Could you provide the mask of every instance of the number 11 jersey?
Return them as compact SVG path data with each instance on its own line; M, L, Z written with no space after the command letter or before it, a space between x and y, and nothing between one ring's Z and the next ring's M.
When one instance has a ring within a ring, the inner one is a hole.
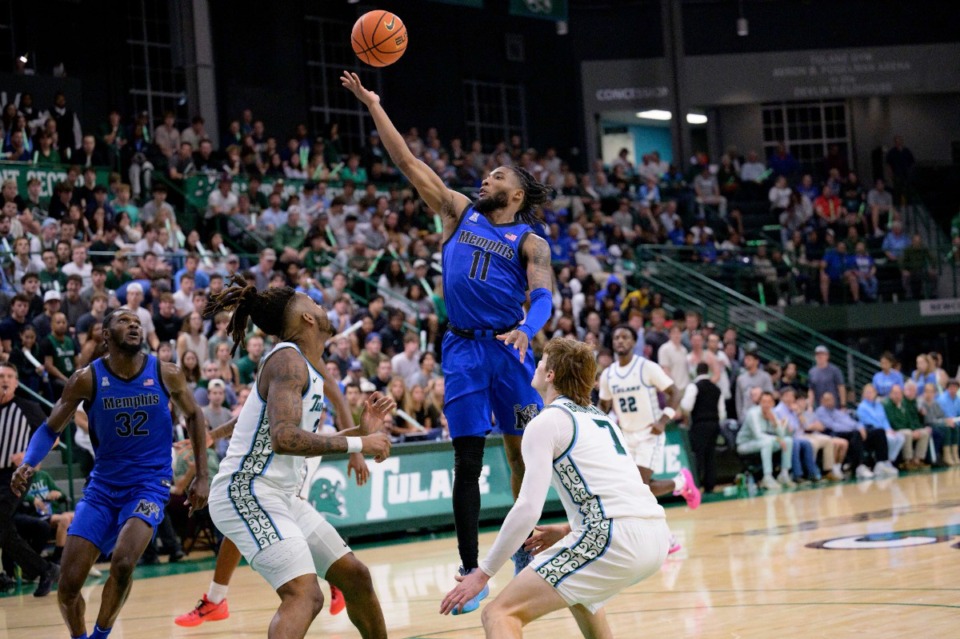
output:
M453 234L442 247L443 291L450 323L459 329L499 329L512 328L521 322L524 316L523 306L528 286L526 267L522 254L523 243L532 230L528 225L516 222L499 225L491 223L486 217L471 206L465 210Z

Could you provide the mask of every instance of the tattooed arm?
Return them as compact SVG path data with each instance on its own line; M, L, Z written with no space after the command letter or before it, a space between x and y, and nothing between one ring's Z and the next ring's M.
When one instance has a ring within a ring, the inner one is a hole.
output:
M551 315L553 308L552 294L553 288L553 274L550 249L546 241L531 233L527 237L522 246L522 253L527 266L528 289L530 294L530 305L525 321L518 328L496 338L509 346L513 346L519 353L520 363L524 361L529 342L542 328Z
M260 393L266 400L272 447L275 453L308 457L348 451L348 439L341 435L326 436L306 431L301 428L302 414L302 397L308 382L308 373L306 364L301 355L293 349L287 348L275 353L266 361L257 383ZM389 438L384 433L375 433L360 438L362 445L361 453L375 456L376 461L381 461L389 456L390 444Z

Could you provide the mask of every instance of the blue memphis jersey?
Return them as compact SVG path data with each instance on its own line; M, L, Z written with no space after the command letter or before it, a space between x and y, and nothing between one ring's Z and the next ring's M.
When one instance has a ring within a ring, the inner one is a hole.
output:
M132 380L124 380L110 371L102 358L92 363L94 377L94 396L86 405L91 440L95 453L95 464L90 478L110 484L123 486L172 479L172 418L169 408L169 397L161 377L160 364L153 355L146 355L144 368Z
M463 329L497 329L510 328L521 322L524 316L523 306L528 286L526 270L521 253L523 243L532 230L527 224L519 223L495 225L471 206L464 213L453 235L442 248L443 293L451 325Z

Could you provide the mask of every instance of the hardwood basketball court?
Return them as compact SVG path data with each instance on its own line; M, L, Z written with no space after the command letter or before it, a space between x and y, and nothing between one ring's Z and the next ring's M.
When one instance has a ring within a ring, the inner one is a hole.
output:
M684 548L669 559L658 574L619 595L606 609L616 637L778 638L807 637L957 637L960 614L960 469L942 472L913 474L894 480L851 483L753 498L705 503L695 512L679 507L667 509L668 521ZM238 570L229 591L230 618L188 629L175 626L173 617L188 610L206 589L212 574L212 559L139 570L130 597L110 638L120 639L263 637L279 600L263 580L244 565ZM451 586L458 562L453 536L357 549L358 556L370 567L392 638L466 639L483 636L479 612L455 618L437 614L442 597ZM56 606L55 594L39 601L28 594L0 598L0 635L15 639L42 639L68 636ZM554 639L580 636L570 613L559 612L528 626L525 636ZM312 627L310 636L337 638L359 637L344 613L331 618L325 608ZM91 630L102 589L102 580L90 580L84 591ZM506 568L492 581L492 598L498 594L512 575ZM481 535L481 556L493 541L494 531Z

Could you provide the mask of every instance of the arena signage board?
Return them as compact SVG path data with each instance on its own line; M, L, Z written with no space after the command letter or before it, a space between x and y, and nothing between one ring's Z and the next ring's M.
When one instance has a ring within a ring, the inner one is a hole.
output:
M449 442L394 447L392 456L379 465L368 459L370 477L366 486L358 487L353 477L347 474L348 457L344 455L328 456L318 463L315 459L308 459L307 473L300 495L345 535L366 535L382 532L452 524L453 449ZM509 470L501 438L489 437L480 482L482 506L481 519L501 518L513 504ZM669 428L662 458L654 463L654 478L670 479L683 467L690 468L690 454L685 435L678 428ZM543 513L555 515L563 514L562 505L555 491L551 487Z
M686 101L690 104L701 106L732 104L749 104L766 101L814 99L955 92L960 84L960 44L931 44L927 45L800 51L787 51L751 54L691 56L684 59Z
M567 20L568 12L568 4L567 0L511 0L510 9L510 13L516 16L546 19L557 21L563 21Z
M9 180L16 180L19 193L27 193L27 183L34 178L39 180L41 185L40 198L51 198L58 183L67 179L67 166L39 166L27 163L0 162L0 181ZM109 174L108 168L97 168L97 183L106 186Z

